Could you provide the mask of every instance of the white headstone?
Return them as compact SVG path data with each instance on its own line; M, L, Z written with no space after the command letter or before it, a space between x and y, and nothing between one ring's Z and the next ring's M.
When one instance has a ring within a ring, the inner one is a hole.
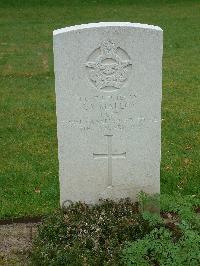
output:
M56 90L57 133L58 137L59 169L61 203L73 201L83 201L89 203L97 203L99 198L107 198L116 199L128 197L135 201L137 194L141 191L149 193L159 193L160 188L161 112L162 62L162 30L156 26L128 23L109 22L107 23L94 23L63 28L54 31L54 55Z

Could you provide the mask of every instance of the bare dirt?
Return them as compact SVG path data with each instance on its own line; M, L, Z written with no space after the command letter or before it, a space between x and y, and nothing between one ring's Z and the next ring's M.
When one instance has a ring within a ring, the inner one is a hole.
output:
M11 223L13 224L4 225L0 225L0 265L8 265L6 266L15 265L28 265L28 259L32 244L33 237L37 234L37 228L39 224L40 223Z

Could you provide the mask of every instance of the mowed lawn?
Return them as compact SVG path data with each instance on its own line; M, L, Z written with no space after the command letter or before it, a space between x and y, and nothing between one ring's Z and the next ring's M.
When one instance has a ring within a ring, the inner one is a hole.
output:
M0 1L0 117L0 218L42 215L51 211L59 206L59 193L56 124L53 64L52 33L54 29L76 24L104 21L127 21L151 24L160 26L164 31L163 86L162 119L162 151L161 174L161 193L175 193L200 195L200 1L141 1L127 0L119 1L115 0L89 1L80 0L62 1L49 0L44 4L39 6L36 1Z

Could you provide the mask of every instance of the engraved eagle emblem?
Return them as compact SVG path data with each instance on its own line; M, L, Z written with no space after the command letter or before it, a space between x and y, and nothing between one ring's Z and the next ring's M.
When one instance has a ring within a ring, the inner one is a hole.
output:
M99 48L98 48L89 56L88 61L85 65L87 69L89 78L98 89L106 91L111 91L119 89L122 87L128 78L132 64L130 59L127 53L122 49L116 46L113 41L108 40L103 42Z

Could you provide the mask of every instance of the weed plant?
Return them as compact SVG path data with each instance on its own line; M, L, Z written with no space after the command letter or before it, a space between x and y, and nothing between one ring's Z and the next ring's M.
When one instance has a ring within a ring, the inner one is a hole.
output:
M81 203L72 204L64 210L60 210L45 219L44 222L40 228L38 236L35 240L33 250L31 256L32 265L50 265L54 266L69 265L99 266L106 265L135 265L139 266L146 265L186 265L198 266L200 262L200 218L199 214L195 212L197 206L200 206L200 199L196 198L185 199L180 196L179 201L180 205L176 202L172 205L173 198L163 195L161 202L164 200L162 216L148 211L140 211L142 206L149 201L142 195L139 202L134 204L128 199L120 200L119 202L115 202L108 200L101 201L99 205L91 206ZM188 199L190 204L186 205Z

